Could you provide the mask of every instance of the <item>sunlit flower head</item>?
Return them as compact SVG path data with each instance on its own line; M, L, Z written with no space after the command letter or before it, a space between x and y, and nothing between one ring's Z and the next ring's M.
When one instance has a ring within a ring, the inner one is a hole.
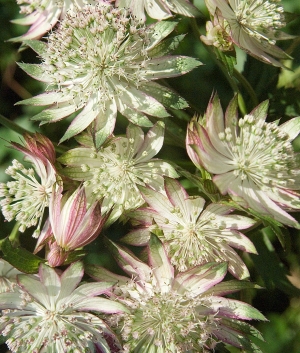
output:
M243 287L252 284L248 282L234 281L220 283L226 274L227 270L226 264L208 263L202 266L197 266L188 271L176 274L170 263L162 244L153 234L148 245L148 256L149 266L124 249L115 245L110 245L119 264L131 278L115 275L103 268L89 266L86 270L94 279L105 282L108 278L117 280L118 284L110 294L111 298L126 305L130 309L130 314L117 314L110 318L110 323L121 336L123 340L123 352L164 353L206 353L215 348L220 341L254 352L256 347L251 341L249 336L259 334L253 327L241 320L255 319L264 320L264 316L248 304L236 300L224 298L223 295L234 292Z
M13 291L16 285L17 277L18 274L21 274L21 272L15 268L6 261L2 259L0 259L0 293Z
M39 236L43 214L45 209L49 203L49 198L52 191L53 187L58 179L53 163L55 162L55 153L53 145L49 139L39 134L34 134L33 136L27 135L24 136L24 146L12 141L12 146L18 150L24 153L26 162L27 160L33 167L28 169L16 160L13 160L12 165L5 170L6 174L12 177L13 181L0 184L0 197L3 197L0 203L4 217L8 221L17 220L20 224L20 231L24 232L27 227L37 226L33 236L35 237Z
M126 137L118 137L114 138L105 146L98 151L89 146L76 148L65 153L59 160L68 166L64 171L67 176L78 181L83 181L86 191L88 200L92 201L93 199L102 200L102 210L106 212L114 208L110 216L110 221L114 220L120 216L124 211L134 209L142 205L144 202L137 185L148 185L157 191L162 190L164 181L163 176L178 177L174 169L170 164L159 159L153 158L159 151L163 144L164 126L162 122L158 122L155 126L151 128L145 136L141 128L131 124L127 129Z
M172 16L172 12L175 13L181 14L185 16L192 17L199 15L199 10L188 0L150 0L152 1L144 0L116 0L116 6L121 8L125 8L129 9L132 14L136 19L144 22L146 19L145 12L152 18L160 20L168 18Z
M279 60L290 58L285 52L276 45L276 40L284 40L293 38L293 36L286 34L280 30L286 25L284 10L280 4L280 0L205 0L208 8L211 13L212 18L217 17L217 20L212 21L214 24L223 25L223 31L219 30L219 40L221 35L224 34L223 40L233 43L257 59L274 66L285 67ZM218 46L222 50L226 49L226 45L223 48L218 45L218 41L212 42L206 41L206 44L210 44ZM209 28L208 38L211 34L211 28Z
M67 11L80 11L86 4L94 4L97 2L103 2L99 0L40 0L42 1L34 0L17 0L17 2L20 6L20 13L26 16L25 17L11 21L16 24L30 26L28 32L21 36L11 40L15 41L19 41L31 39L40 38L54 27L58 21L63 19Z
M54 267L62 265L69 253L90 243L98 236L102 229L108 216L102 215L100 203L96 202L88 208L84 187L81 187L73 192L71 195L67 194L63 197L61 188L53 192L50 198L49 211L49 222L45 226L37 243L35 252L38 252L47 241L50 248L47 258L49 265Z
M190 197L179 183L175 180L167 178L165 182L165 195L148 188L140 187L144 199L150 207L131 212L134 222L139 224L138 228L130 233L122 240L133 245L145 245L149 239L151 232L156 233L165 245L171 263L180 271L184 271L194 266L210 262L227 262L229 270L234 276L240 279L250 276L247 268L233 248L255 253L255 248L251 241L238 230L250 227L256 222L249 218L232 214L231 207L216 203L212 203L205 208L205 200L200 197Z
M83 267L81 263L77 262L68 267L61 275L53 269L43 264L40 265L39 276L18 275L18 283L20 287L13 292L0 294L0 307L2 314L0 321L0 333L7 338L6 343L12 353L47 353L96 352L96 346L98 347L97 352L111 353L106 337L117 342L115 336L103 320L97 315L89 312L111 314L126 311L125 307L120 303L96 296L105 293L110 289L113 283L93 283L79 284L83 275Z
M81 11L77 13L68 13L57 30L51 33L47 44L42 42L32 41L26 43L40 54L42 64L19 64L27 73L37 79L44 82L48 87L48 92L21 102L22 104L49 105L51 106L32 118L43 123L56 122L76 112L75 117L60 142L75 136L89 126L93 130L96 147L100 146L113 131L118 111L135 124L149 127L153 125L147 116L162 118L169 115L164 106L179 109L187 107L186 101L173 91L152 81L165 78L178 76L186 73L201 64L198 60L183 56L174 56L166 55L178 45L183 36L176 36L173 41L163 40L174 30L176 22L160 22L147 26L139 24L135 19L129 16L125 9L116 9L109 5L87 6Z
M196 166L203 167L209 172L214 174L213 180L223 194L228 194L237 201L263 215L268 215L283 224L298 228L298 222L285 211L300 209L299 195L300 185L300 178L299 157L294 152L291 141L300 133L300 116L280 125L276 122L269 123L265 121L267 116L268 102L263 102L250 113L242 118L238 119L236 98L231 101L224 116L218 96L214 96L209 103L205 116L197 120L193 119L189 125L187 135L187 150L190 157Z

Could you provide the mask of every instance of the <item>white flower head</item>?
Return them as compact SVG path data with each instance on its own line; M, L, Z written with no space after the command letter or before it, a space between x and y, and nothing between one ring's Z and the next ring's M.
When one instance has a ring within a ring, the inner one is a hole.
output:
M164 176L177 177L177 173L170 164L159 159L153 158L159 151L163 145L164 125L162 122L158 122L145 135L141 128L134 125L128 125L126 137L116 137L109 142L98 151L90 147L84 147L76 148L65 153L59 160L68 166L64 172L68 177L82 182L85 187L88 200L102 200L101 207L104 213L113 208L110 218L110 222L118 217L125 211L137 208L142 205L144 202L137 185L150 185L155 191L163 190Z
M162 118L169 115L164 106L180 109L187 106L186 101L171 90L151 81L165 78L178 76L188 72L201 64L198 60L183 56L175 56L166 55L177 46L183 36L179 36L173 40L163 40L174 30L176 22L160 22L147 26L140 24L133 18L129 16L125 9L116 9L111 6L98 4L98 6L87 6L80 12L67 14L57 30L51 33L47 44L42 42L32 41L25 42L38 52L42 60L42 64L19 64L27 73L48 85L48 92L21 102L23 104L49 105L51 106L32 118L43 123L56 122L76 112L74 119L62 138L61 142L74 136L81 132L89 126L94 131L96 148L100 146L113 131L118 111L135 124L149 127L153 125L147 115Z
M159 20L163 20L172 16L172 12L184 15L184 16L193 17L199 15L199 10L188 0L124 0L116 0L116 6L121 8L125 8L129 9L133 16L137 19L143 22L146 20L145 12L152 18Z
M214 25L223 25L223 31L219 30L219 37L224 34L223 40L228 40L230 44L234 44L259 60L275 66L284 67L284 65L278 60L290 58L285 52L276 45L276 40L284 40L294 38L280 30L286 25L283 7L279 4L281 0L205 0L212 17ZM220 47L217 41L212 42L206 41L204 36L205 44L214 44L222 50L227 50L226 46ZM211 28L207 36L210 37Z
M179 271L184 271L192 267L209 262L227 262L229 270L235 277L240 279L250 276L247 268L241 259L232 248L236 248L256 254L255 247L249 239L239 231L250 227L256 222L249 218L233 214L230 207L217 203L213 203L204 208L205 200L200 197L190 197L176 179L165 178L165 195L148 188L140 187L144 200L148 203L149 207L134 211L130 214L133 218L135 224L139 224L138 228L127 235L121 240L132 245L145 245L149 240L151 232L156 233L164 244L171 262Z
M276 122L269 123L265 122L267 115L268 101L263 102L249 114L238 120L236 97L231 101L224 116L220 102L217 96L213 96L209 104L205 116L197 121L193 120L189 125L187 135L187 149L190 157L196 166L201 166L214 175L213 180L223 194L228 194L237 201L261 214L270 216L283 224L294 227L299 227L298 222L285 210L300 210L299 198L300 178L299 157L295 153L291 142L300 133L300 117L294 118L281 125Z
M112 250L119 264L131 278L131 282L128 277L116 275L103 268L93 266L87 267L87 273L100 282L109 278L118 281L110 295L112 299L122 303L128 307L130 314L117 314L109 319L116 332L122 336L123 342L123 352L128 353L134 352L153 353L206 353L214 349L219 342L225 342L254 353L256 347L251 341L249 335L259 333L252 327L241 320L255 319L264 320L264 316L248 304L236 300L224 298L223 295L234 292L245 285L252 286L249 282L233 281L219 283L224 279L227 269L226 263L210 263L192 268L188 271L176 274L170 263L162 244L153 234L148 245L148 259L149 265L144 263L123 248L111 243L109 246Z
M13 353L47 353L96 352L96 344L101 352L110 353L111 351L105 337L117 340L105 322L92 312L109 314L122 312L127 310L123 305L97 296L106 292L113 285L109 283L89 283L78 285L83 275L83 265L78 262L72 264L60 275L53 269L43 264L40 265L39 276L18 275L18 283L21 288L13 292L0 294L0 307L2 314L0 321L0 333L7 338L6 344Z
M54 165L55 159L55 152L52 142L47 138L37 133L32 136L28 135L24 136L25 141L23 146L17 143L11 142L12 146L24 153L26 161L30 162L33 168L26 169L19 161L13 160L12 165L6 169L6 174L10 175L15 180L0 184L0 197L3 197L0 203L4 217L8 222L14 219L20 223L20 231L24 232L26 228L37 226L33 236L37 237L40 233L41 224L45 208L49 205L49 198L53 188L58 179Z

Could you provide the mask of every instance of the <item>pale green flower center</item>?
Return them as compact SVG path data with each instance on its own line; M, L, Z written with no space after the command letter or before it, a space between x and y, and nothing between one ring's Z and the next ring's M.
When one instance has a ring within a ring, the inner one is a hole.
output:
M275 31L285 26L284 11L282 7L278 5L279 0L271 0L267 1L263 0L236 0L236 7L234 10L238 23L240 24L249 35L261 41L267 40L271 44L275 44L275 40L267 37L268 33L272 33L275 35Z
M68 13L58 30L50 34L47 53L43 54L44 64L44 69L52 84L55 88L62 89L62 93L68 96L72 96L78 108L82 107L91 99L96 101L102 111L106 110L105 102L110 101L115 97L122 96L127 85L131 84L136 87L148 80L142 75L144 65L148 59L147 51L143 49L147 43L147 29L139 26L135 20L127 17L126 11L121 9L114 9L110 6L100 6L93 7L86 7L76 14Z
M131 313L123 316L122 328L121 335L125 343L124 348L124 352L132 352L137 346L141 352L152 352L151 347L159 348L164 352L174 353L175 352L202 352L203 345L214 346L216 341L212 338L213 327L215 329L217 319L205 316L201 317L196 315L197 307L203 305L201 298L190 298L180 295L175 292L163 293L158 292L151 296L145 294L145 298L141 298L140 302L135 303Z

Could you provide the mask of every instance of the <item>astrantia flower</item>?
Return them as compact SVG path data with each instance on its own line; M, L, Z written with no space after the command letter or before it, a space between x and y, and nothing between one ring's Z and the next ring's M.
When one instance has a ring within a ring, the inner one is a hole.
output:
M102 200L102 210L105 212L113 208L110 220L111 221L117 218L122 214L124 210L130 210L141 206L144 202L137 185L148 185L157 191L163 190L163 176L177 177L177 174L171 165L159 159L152 158L159 152L163 144L164 126L162 122L158 122L154 127L149 130L145 137L142 129L134 125L130 125L127 129L126 137L118 137L113 139L105 146L98 151L91 147L84 147L76 148L65 153L60 159L61 162L69 166L65 169L65 173L68 177L83 182L89 200L95 199Z
M114 335L105 322L96 315L91 312L111 314L126 311L126 309L122 304L95 296L105 293L111 287L112 283L88 283L79 285L83 275L83 267L81 263L74 263L60 275L53 269L43 264L40 265L39 278L23 274L18 276L18 283L21 288L12 293L0 293L0 307L2 314L0 321L0 333L7 338L6 344L13 353L47 353L96 352L95 345L99 347L100 352L107 353L111 352L105 337L115 339Z
M39 251L44 243L49 241L50 251L47 256L48 263L53 267L62 265L69 253L92 242L98 236L102 229L108 216L101 215L101 207L97 201L92 206L88 208L84 189L82 187L74 191L72 195L66 195L64 199L62 193L62 188L53 192L50 198L49 211L49 223L46 223L45 228L38 241L35 252Z
M206 0L207 6L213 18L217 16L219 24L223 23L224 29L222 33L225 34L224 40L228 39L228 34L230 34L230 41L254 57L264 62L275 66L284 67L277 59L286 59L290 57L275 44L277 40L291 39L293 37L279 30L286 25L283 7L279 5L280 0Z
M233 99L228 107L224 118L223 111L219 100L216 95L209 103L205 116L197 121L195 119L189 124L187 136L187 149L190 156L195 165L204 167L207 171L215 175L213 180L223 194L228 194L238 201L244 200L244 204L262 214L271 216L276 220L284 224L295 227L299 226L298 222L285 211L300 209L299 194L295 191L300 190L300 178L299 157L294 152L291 142L300 133L300 117L295 118L279 126L277 122L269 123L264 122L267 116L268 102L263 102L249 114L238 120L237 113L237 99Z
M86 270L96 280L103 281L116 279L119 283L111 294L111 298L126 305L130 309L130 314L116 314L110 319L111 324L123 338L123 352L164 353L190 353L209 352L220 342L224 342L251 352L261 352L250 340L249 335L260 335L252 326L240 320L248 320L255 319L264 320L264 316L254 308L247 304L239 301L222 297L223 295L252 285L248 282L232 281L220 283L226 274L226 264L209 263L176 275L172 266L160 241L152 235L148 249L149 266L122 248L112 245L117 261L124 271L132 277L131 281L125 277L115 275L105 269L89 266Z
M31 163L33 168L26 169L21 163L16 160L13 161L11 166L7 168L6 173L15 180L0 184L0 197L5 197L0 203L2 208L2 212L7 221L11 221L14 219L20 223L20 231L24 231L27 227L37 226L33 236L38 236L40 231L41 223L45 208L48 206L50 194L52 193L52 189L58 178L53 164L55 160L55 153L53 145L49 139L39 134L34 134L33 136L27 135L24 136L25 139L24 146L13 142L12 146L25 154L25 160Z
M3 259L0 259L0 293L13 291L16 285L17 277L18 274L21 274L21 272L15 268Z
M135 124L143 126L153 126L147 115L155 116L160 118L169 116L164 106L180 109L187 106L186 102L173 91L151 81L168 77L178 76L188 72L200 64L196 59L180 56L169 56L165 55L175 48L184 36L180 36L172 40L163 40L174 30L176 22L160 22L149 26L141 25L134 19L127 16L126 9L115 9L111 6L101 5L97 6L88 6L78 13L68 13L56 31L51 33L47 44L34 41L27 42L33 49L37 51L43 61L41 65L19 64L24 70L35 78L44 82L48 85L50 91L20 103L52 106L32 118L44 122L56 122L76 112L76 116L61 140L61 142L81 132L90 125L95 134L95 143L98 148L113 131L118 111Z
M165 244L171 262L181 272L193 266L210 262L227 262L230 272L239 279L250 276L247 268L232 247L255 253L255 247L249 239L238 231L242 229L248 228L255 223L252 219L237 215L231 214L232 210L227 206L215 203L210 204L204 210L205 200L200 197L190 197L179 183L175 180L166 177L165 186L166 196L151 189L140 187L143 197L150 207L132 212L134 222L141 226L127 235L123 240L133 245L145 245L149 239L151 232L155 232Z
M125 8L130 9L130 11L137 20L146 21L145 10L151 18L160 20L168 18L172 16L172 12L184 15L189 17L193 17L199 14L199 10L195 6L191 4L189 0L127 0L116 0L116 6Z
M93 0L40 0L42 1L34 0L17 0L17 2L20 6L20 13L26 15L25 17L12 21L14 23L21 25L30 25L30 28L27 33L19 37L13 39L14 41L18 41L39 38L46 33L52 29L58 21L63 19L67 11L80 11L85 5L89 4L93 4L97 1Z

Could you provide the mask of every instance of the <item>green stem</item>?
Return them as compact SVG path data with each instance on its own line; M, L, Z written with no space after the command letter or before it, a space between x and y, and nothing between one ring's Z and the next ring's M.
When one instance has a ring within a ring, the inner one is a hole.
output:
M16 223L13 228L13 229L10 234L8 238L9 238L10 242L14 245L20 245L19 238L20 234L19 230L20 224L20 222L16 222Z
M252 101L254 107L256 107L259 103L257 96L253 88L249 82L238 70L234 69L233 75L243 86L249 95Z

